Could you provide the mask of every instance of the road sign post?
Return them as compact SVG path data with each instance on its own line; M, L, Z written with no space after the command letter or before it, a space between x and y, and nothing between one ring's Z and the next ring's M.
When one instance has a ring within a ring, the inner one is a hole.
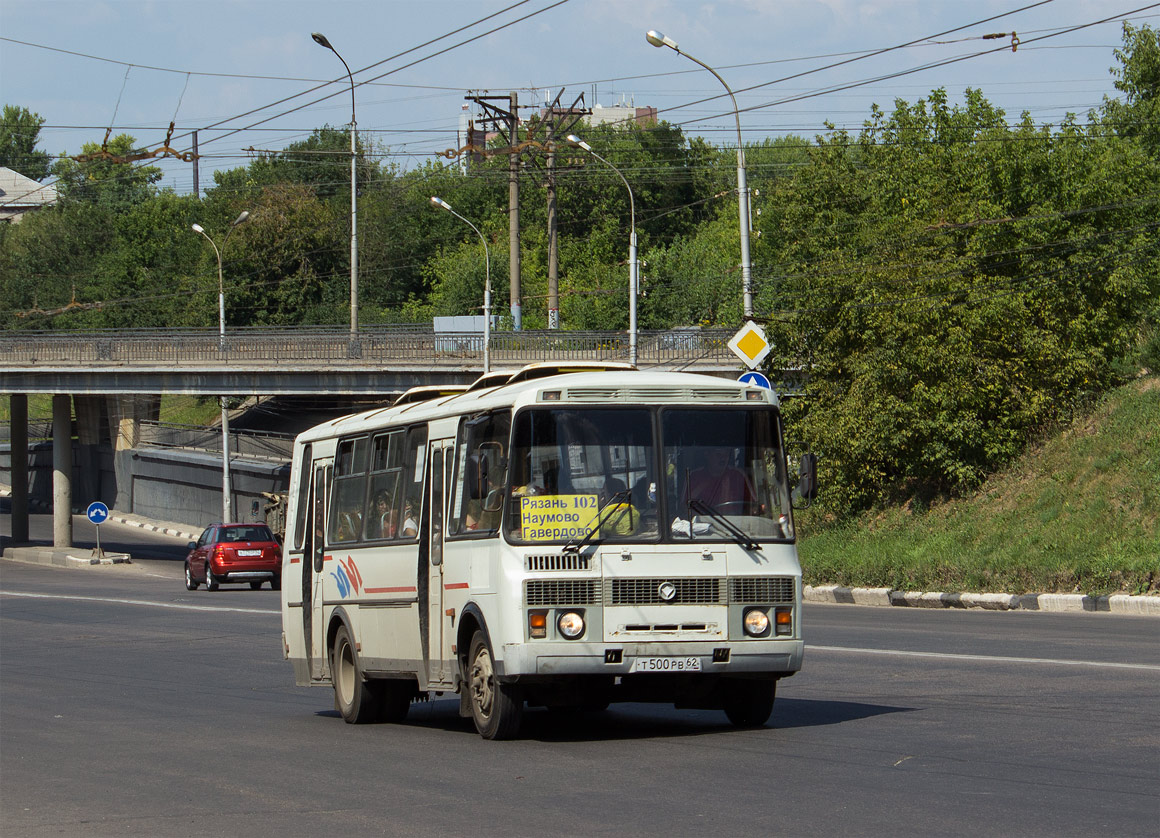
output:
M104 559L104 553L101 547L100 536L100 525L107 520L109 513L107 505L99 501L94 501L86 508L86 516L90 522L94 524L96 528L96 545L91 556L96 559Z

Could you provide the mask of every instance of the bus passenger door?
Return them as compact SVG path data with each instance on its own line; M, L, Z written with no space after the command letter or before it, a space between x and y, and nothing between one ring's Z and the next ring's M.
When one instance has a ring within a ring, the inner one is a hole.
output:
M310 548L308 555L309 566L303 568L304 579L309 579L308 583L304 582L304 595L303 600L305 637L311 678L320 681L325 674L328 651L325 647L325 623L323 611L323 574L326 551L326 521L325 510L331 466L329 462L315 461L314 482L312 489L311 525L309 530Z
M444 544L446 525L446 488L449 484L449 473L453 460L454 440L434 441L430 444L430 492L428 500L430 510L428 612L430 630L428 655L429 659L428 681L434 683L447 682L451 675L447 663L445 651L450 641L448 624L451 620L444 614L445 600Z

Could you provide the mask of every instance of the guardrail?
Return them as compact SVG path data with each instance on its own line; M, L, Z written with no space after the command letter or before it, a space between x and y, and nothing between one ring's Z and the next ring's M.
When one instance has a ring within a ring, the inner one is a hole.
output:
M214 330L147 330L84 332L0 332L0 365L16 367L55 367L74 364L101 366L251 367L298 365L317 367L386 367L417 364L458 365L482 362L483 335L472 332L436 332L429 326L395 326L363 329L352 339L349 332L338 329L231 329L222 340ZM492 332L490 346L493 364L516 365L544 361L629 360L629 341L626 331L533 331ZM642 366L736 365L737 359L728 348L731 330L691 328L638 333L638 363Z

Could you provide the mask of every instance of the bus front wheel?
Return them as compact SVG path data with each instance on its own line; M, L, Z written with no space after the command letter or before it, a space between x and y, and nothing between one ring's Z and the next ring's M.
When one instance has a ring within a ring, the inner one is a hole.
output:
M727 685L724 700L724 710L730 722L740 728L753 728L763 726L771 716L776 694L776 681L739 680Z
M357 658L357 653L347 628L344 624L338 628L334 638L332 650L331 669L335 698L335 707L347 724L363 724L374 720L378 711L374 693L363 677Z
M476 729L483 738L491 740L510 739L518 733L522 716L523 702L517 686L500 682L495 675L494 663L486 637L482 631L476 631L470 644L468 689L472 716Z

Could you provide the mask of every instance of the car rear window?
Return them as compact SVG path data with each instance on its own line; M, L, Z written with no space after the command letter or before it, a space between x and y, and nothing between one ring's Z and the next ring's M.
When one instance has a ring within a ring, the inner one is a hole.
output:
M266 526L236 526L223 528L219 540L225 542L246 541L273 541L274 539L271 531Z

